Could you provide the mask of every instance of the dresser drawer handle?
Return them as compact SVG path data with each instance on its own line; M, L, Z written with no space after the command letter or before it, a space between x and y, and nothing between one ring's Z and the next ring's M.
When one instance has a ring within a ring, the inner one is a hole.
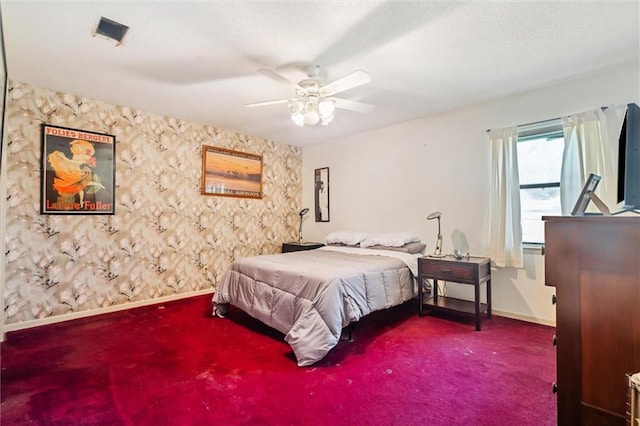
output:
M452 269L448 269L442 268L439 270L443 273L447 273L451 274L453 271Z

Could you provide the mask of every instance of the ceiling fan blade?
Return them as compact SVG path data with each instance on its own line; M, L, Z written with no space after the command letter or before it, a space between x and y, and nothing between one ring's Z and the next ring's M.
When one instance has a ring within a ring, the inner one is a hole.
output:
M245 104L246 107L256 107L272 105L284 103L288 102L288 99L277 99L279 100L274 100Z
M362 113L369 113L375 109L374 105L364 103L350 100L338 98L332 98L335 103L335 107L338 108L352 111Z
M330 96L370 82L371 78L369 74L361 70L358 70L341 78L336 80L321 87L321 92L326 96Z
M270 69L259 69L258 72L271 79L295 91L300 88L297 84L289 80L281 75Z

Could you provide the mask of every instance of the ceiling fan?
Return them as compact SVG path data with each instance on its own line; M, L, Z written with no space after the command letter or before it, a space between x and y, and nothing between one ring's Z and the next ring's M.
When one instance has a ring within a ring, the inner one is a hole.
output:
M376 107L373 105L336 97L334 95L370 82L371 78L366 72L359 70L351 73L330 83L324 84L317 78L319 67L316 66L314 70L308 74L308 78L302 80L298 83L294 83L271 69L261 69L257 71L263 75L293 90L295 97L246 104L247 107L257 107L284 103L288 104L289 111L292 119L297 126L314 125L320 122L324 125L330 124L334 117L334 110L338 108L363 113L371 112Z

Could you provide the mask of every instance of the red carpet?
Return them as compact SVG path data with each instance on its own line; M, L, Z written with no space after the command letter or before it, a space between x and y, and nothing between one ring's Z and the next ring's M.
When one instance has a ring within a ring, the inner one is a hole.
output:
M343 341L315 366L299 368L281 335L232 307L226 319L210 318L210 295L10 333L1 346L1 425L205 425L209 424L314 425L556 425L555 395L550 392L555 376L555 351L550 342L555 329L498 317L483 321L483 331L475 332L471 319L452 320L430 316L419 318L415 302L365 317L355 329L353 342Z

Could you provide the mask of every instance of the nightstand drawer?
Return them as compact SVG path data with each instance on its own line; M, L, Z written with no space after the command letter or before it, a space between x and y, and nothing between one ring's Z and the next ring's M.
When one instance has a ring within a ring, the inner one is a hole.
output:
M450 280L455 280L461 282L474 282L477 278L477 264L469 263L463 263L443 261L442 259L434 260L419 258L419 275L427 275L435 279Z

